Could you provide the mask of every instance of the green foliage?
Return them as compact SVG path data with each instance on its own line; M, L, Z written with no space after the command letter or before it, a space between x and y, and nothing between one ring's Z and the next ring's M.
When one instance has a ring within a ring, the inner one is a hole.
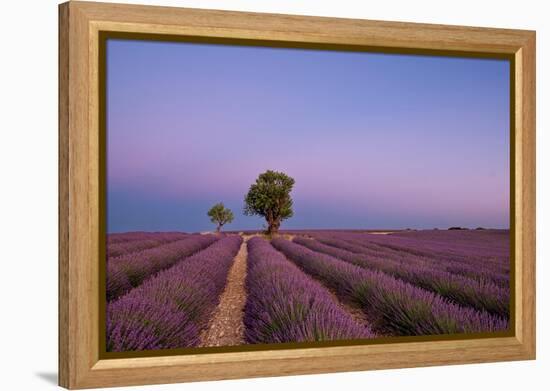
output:
M256 215L264 217L268 224L267 233L270 235L277 232L282 221L293 216L293 212L292 208L293 202L290 193L295 182L294 179L283 173L269 170L264 173L260 174L255 183L251 185L249 190L245 198L244 214L249 216Z
M234 216L231 210L227 208L225 208L224 204L220 202L216 204L208 211L208 215L213 223L217 224L216 232L220 232L222 226L228 223L230 223L234 220Z

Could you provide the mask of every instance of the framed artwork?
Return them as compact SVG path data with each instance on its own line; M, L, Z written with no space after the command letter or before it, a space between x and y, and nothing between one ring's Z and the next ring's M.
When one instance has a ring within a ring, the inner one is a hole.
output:
M83 388L528 359L535 359L535 32L528 31L96 3L70 1L60 5L60 244L60 326L59 380L65 388Z

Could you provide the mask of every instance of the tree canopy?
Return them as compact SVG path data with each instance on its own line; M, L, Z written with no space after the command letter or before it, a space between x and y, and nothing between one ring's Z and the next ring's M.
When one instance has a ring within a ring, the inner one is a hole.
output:
M271 235L278 231L282 221L293 216L293 202L290 193L295 183L294 179L284 173L269 170L264 173L260 174L255 183L251 185L249 190L245 198L244 214L249 216L256 215L264 217L268 224L267 233Z
M222 226L228 223L230 223L234 220L234 216L231 210L227 208L225 208L224 204L220 202L216 204L208 211L208 215L213 223L217 224L216 231L220 232Z

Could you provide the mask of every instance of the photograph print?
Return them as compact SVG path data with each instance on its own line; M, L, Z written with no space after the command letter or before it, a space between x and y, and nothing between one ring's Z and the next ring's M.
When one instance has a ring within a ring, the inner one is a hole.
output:
M262 46L238 43L178 42L131 38L108 38L105 43L105 198L104 321L106 354L214 347L291 346L298 344L393 342L404 338L469 338L504 334L511 329L510 162L510 61L505 59Z

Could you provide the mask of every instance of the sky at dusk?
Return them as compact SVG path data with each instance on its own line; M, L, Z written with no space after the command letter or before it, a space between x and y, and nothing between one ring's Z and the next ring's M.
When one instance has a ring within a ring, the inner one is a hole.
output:
M283 222L281 229L368 228L445 228L452 226L509 228L509 62L504 60L459 58L216 45L109 39L107 43L107 232L181 230L194 232L214 229L206 213L213 204L221 201L235 213L235 221L223 229L261 229L265 222L261 218L243 216L243 197L259 174L269 169L284 172L294 178L294 217Z

